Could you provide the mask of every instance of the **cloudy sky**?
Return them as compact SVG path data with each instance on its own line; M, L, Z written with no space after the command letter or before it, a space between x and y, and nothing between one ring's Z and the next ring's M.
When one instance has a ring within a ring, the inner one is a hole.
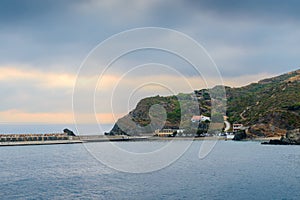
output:
M72 96L78 70L91 51L100 43L113 35L129 29L145 27L159 27L173 29L191 37L204 47L218 67L224 84L237 87L265 78L297 69L299 65L300 39L300 15L298 9L300 5L297 0L280 1L276 0L253 1L223 0L167 0L163 1L159 0L146 1L140 0L112 0L106 1L98 0L0 0L0 84L1 90L0 123L22 122L35 123L73 123ZM152 52L147 50L142 53L138 52L115 63L114 70L108 71L100 82L101 87L96 89L96 114L100 119L102 123L112 123L114 119L122 115L132 108L141 97L158 94L162 95L180 92L192 92L191 88L186 87L182 84L173 84L172 89L169 84L178 82L179 77L186 79L192 84L192 89L204 87L184 62L163 52ZM120 78L134 66L144 65L143 70L137 70L129 75L120 85L112 87L113 84L120 83ZM88 117L89 113L82 110L78 111L83 115L82 122L89 123ZM175 67L180 74L173 73L166 65ZM108 96L113 89L120 96ZM98 82L100 73L93 77L85 77L86 81L98 77ZM98 66L102 64L101 54L96 61ZM148 66L147 63L155 62L163 65ZM163 36L154 38L155 41L164 41ZM182 45L176 38L173 44L178 46ZM213 82L217 77L205 77ZM113 114L112 109L107 108L109 104L114 105ZM151 80L158 84L148 84ZM85 98L83 93L77 97ZM111 49L118 48L111 45Z

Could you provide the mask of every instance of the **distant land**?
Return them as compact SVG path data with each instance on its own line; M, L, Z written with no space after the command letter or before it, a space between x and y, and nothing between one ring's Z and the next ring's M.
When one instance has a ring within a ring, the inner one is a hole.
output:
M256 83L253 83L243 87L235 88L225 86L227 105L226 114L230 123L239 123L249 127L247 134L251 137L268 137L285 135L288 130L292 130L300 127L300 70L296 70L279 76L262 80ZM149 110L152 105L158 104L164 107L167 113L167 117L166 122L163 128L171 128L175 129L179 127L180 121L187 126L189 126L190 120L190 116L186 117L186 121L182 121L181 115L181 111L178 100L178 96L181 95L180 99L197 97L199 106L200 114L210 117L211 107L211 99L209 93L210 89L195 90L193 94L178 94L177 96L168 96L164 97L160 96L149 97L143 99L137 104L136 108L127 115L119 119L112 129L108 134L115 135L125 134L130 135L136 135L141 133L136 127L146 127L150 122ZM139 126L121 130L118 125L127 119L134 121ZM147 132L153 132L156 127L149 127Z

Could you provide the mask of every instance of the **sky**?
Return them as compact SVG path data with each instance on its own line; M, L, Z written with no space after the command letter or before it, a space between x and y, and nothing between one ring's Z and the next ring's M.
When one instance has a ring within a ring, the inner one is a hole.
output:
M97 45L114 35L131 29L147 27L158 27L175 30L187 35L202 45L217 66L219 72L218 77L212 76L205 77L206 81L212 82L221 77L224 84L233 87L239 87L259 80L295 70L299 68L300 36L300 15L298 11L300 4L297 0L280 1L276 0L253 1L223 0L154 0L150 1L138 0L112 0L106 1L98 0L0 0L0 91L1 95L0 114L0 123L74 123L73 94L80 68ZM187 63L175 56L162 51L146 50L130 54L119 59L112 66L99 80L101 70L91 76L87 75L83 77L87 87L96 87L87 83L91 80L98 80L95 92L95 107L96 113L85 112L84 108L75 111L81 116L81 123L90 123L90 115L95 114L102 123L113 123L118 117L122 116L132 109L142 97L154 95L166 95L182 92L189 92L206 86L205 81L194 74ZM100 54L94 62L102 68L104 58ZM152 39L158 43L163 43L167 38L163 35ZM185 47L179 40L173 39L173 45L179 47ZM76 98L86 100L85 92L77 94ZM108 51L119 48L116 44L109 47ZM148 34L137 39L149 38L152 34ZM129 71L136 66L143 66L135 70ZM181 84L187 80L189 84ZM173 67L177 70L172 70L169 66Z

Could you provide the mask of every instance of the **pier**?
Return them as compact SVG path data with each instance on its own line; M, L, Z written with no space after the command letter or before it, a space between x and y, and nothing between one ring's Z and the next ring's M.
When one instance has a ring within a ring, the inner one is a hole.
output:
M0 134L0 147L3 146L14 146L37 145L43 145L66 144L84 143L97 142L107 142L112 141L110 142L127 141L138 141L145 140L148 138L146 137L131 137L122 135L118 136L93 135L85 135L81 136L71 135L67 133L51 133L47 134Z
M61 144L65 144L82 143L77 136L71 136L66 133L50 133L46 134L0 134L0 146L13 146L34 145L40 145Z

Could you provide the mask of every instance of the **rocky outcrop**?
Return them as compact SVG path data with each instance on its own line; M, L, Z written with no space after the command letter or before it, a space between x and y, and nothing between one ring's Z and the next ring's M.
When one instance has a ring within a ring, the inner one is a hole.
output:
M281 139L283 140L281 141L283 141L290 144L298 144L299 146L300 142L300 129L296 129L294 130L289 131L286 133L286 137Z
M243 131L235 133L233 140L239 141L247 138L247 134Z
M64 133L68 135L66 136L76 136L73 131L70 130L66 128L66 129L63 130Z
M287 131L286 136L281 138L280 140L270 140L269 142L265 142L261 144L266 144L283 145L300 145L300 129L296 129L294 130Z

